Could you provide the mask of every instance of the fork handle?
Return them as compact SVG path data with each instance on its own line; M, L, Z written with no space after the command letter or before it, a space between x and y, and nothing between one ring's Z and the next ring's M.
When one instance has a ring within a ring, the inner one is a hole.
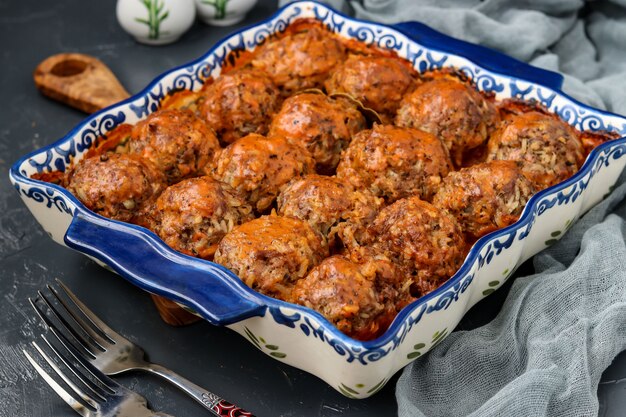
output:
M255 417L253 414L226 401L217 395L204 389L169 369L157 364L150 363L141 369L152 373L165 379L182 390L201 404L215 415L221 417Z

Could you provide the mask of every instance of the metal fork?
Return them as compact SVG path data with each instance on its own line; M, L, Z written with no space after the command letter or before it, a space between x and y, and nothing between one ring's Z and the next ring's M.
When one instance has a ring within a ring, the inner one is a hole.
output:
M46 285L52 297L46 296L42 291L38 291L38 297L34 299L29 298L30 303L52 333L65 347L72 344L86 360L97 369L109 376L132 370L140 370L150 372L163 378L182 390L201 404L215 415L220 417L235 416L254 417L254 415L226 401L217 395L206 390L163 366L146 361L144 349L117 333L108 326L83 304L61 281L57 279L57 284L66 296L61 295L53 286ZM56 323L45 313L46 309L50 312ZM43 304L46 308L42 308L39 304Z
M52 354L46 353L36 342L32 342L35 349L55 373L46 372L34 358L25 349L23 352L27 359L53 390L71 407L79 414L86 417L173 417L167 414L152 411L148 408L146 399L137 393L130 390L117 383L95 369L91 368L71 352L64 354L43 336L42 337ZM66 384L66 389L53 377L54 373Z

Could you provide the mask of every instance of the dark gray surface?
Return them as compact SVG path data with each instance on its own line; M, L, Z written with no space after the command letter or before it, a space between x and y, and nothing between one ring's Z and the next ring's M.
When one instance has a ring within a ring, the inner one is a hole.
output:
M36 376L20 350L43 330L35 319L26 299L55 278L61 278L90 307L121 333L145 347L153 359L260 416L376 416L397 414L392 380L378 395L366 400L348 400L317 378L267 357L241 337L228 329L216 328L204 322L181 328L170 327L162 322L149 296L81 255L52 242L35 221L12 188L6 175L9 166L23 154L52 142L61 137L83 118L83 114L40 96L32 83L32 72L38 63L50 55L61 52L79 52L94 55L106 63L131 93L137 92L162 71L199 57L216 41L236 28L215 28L197 24L178 42L170 46L150 47L137 44L120 29L115 19L113 1L60 0L53 2L0 0L0 47L2 58L0 85L3 101L0 117L0 172L5 173L0 185L0 416L73 416L73 411ZM191 400L162 381L146 374L132 373L115 378L125 385L145 395L154 409L182 417L209 414ZM599 389L600 416L626 416L626 355L622 354L605 373ZM489 321L497 313L508 290L506 286L472 309L461 324L461 328L471 328ZM274 1L261 1L242 25L250 24L270 14L276 7Z

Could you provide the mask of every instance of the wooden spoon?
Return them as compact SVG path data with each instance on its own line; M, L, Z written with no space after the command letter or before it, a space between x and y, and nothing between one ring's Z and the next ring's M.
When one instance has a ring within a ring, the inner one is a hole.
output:
M92 113L129 97L129 93L124 88L112 72L106 65L96 58L88 55L76 53L61 53L50 57L41 62L36 68L33 75L36 86L46 96L88 113Z
M36 68L33 75L36 86L46 96L88 113L92 113L116 103L129 97L129 93L124 88L109 68L97 58L87 55L75 53L61 53L50 57L41 62ZM162 319L168 324L178 326L189 324L199 320L199 317L187 311L169 299L154 294L150 294Z

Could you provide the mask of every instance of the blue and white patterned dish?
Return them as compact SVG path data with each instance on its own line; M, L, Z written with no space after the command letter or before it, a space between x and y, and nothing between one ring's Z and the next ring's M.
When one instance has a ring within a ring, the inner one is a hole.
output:
M420 71L452 66L458 68L474 80L480 90L494 92L498 99L513 97L537 101L580 130L617 132L620 136L626 136L626 118L588 107L561 93L561 75L535 68L487 49L450 38L418 23L410 22L389 26L352 19L316 2L306 1L290 4L265 21L229 36L196 61L163 74L139 94L87 118L61 140L23 157L12 166L9 177L28 208L55 241L79 251L108 266L141 288L174 300L194 310L213 324L226 326L240 333L266 354L318 376L346 396L363 399L378 391L398 370L425 353L452 331L469 308L502 285L520 264L562 236L574 221L609 193L626 163L626 137L606 143L594 149L578 173L565 182L538 193L528 203L519 222L482 238L474 245L460 270L442 286L404 309L382 337L363 343L341 333L318 313L307 308L272 299L249 289L231 272L217 264L183 255L170 249L155 234L140 227L103 218L91 212L62 187L31 179L33 173L65 169L72 159L77 162L98 137L122 123L133 124L158 108L160 100L171 92L182 89L199 90L207 76L217 77L226 56L233 50L252 49L273 33L281 32L297 18L314 18L339 35L393 50L410 61Z

